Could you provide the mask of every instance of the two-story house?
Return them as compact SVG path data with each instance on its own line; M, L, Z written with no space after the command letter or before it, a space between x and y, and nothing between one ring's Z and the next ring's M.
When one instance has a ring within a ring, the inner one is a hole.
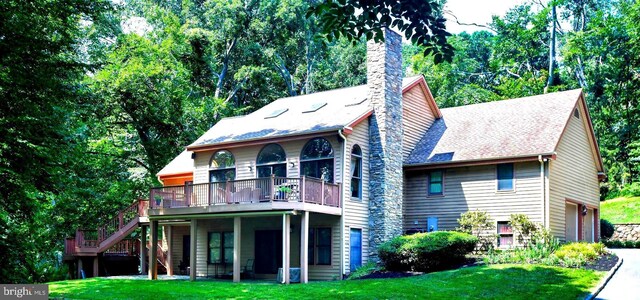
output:
M367 85L280 99L248 115L223 119L190 145L157 175L164 186L151 189L147 223L141 223L144 232L150 227L151 236L149 266L150 278L157 278L157 255L166 255L165 264L168 273L188 272L191 277L230 275L236 282L245 274L261 278L280 278L284 282L299 277L301 281L338 279L374 257L378 244L405 232L455 229L460 213L472 210L487 211L496 222L499 247L515 242L507 221L511 214L520 213L550 229L560 240L598 240L599 181L603 176L603 167L583 94L578 90L458 107L439 109L422 76L402 78L401 37L387 29L384 43L369 42L367 56ZM158 252L158 227L164 228L166 250Z

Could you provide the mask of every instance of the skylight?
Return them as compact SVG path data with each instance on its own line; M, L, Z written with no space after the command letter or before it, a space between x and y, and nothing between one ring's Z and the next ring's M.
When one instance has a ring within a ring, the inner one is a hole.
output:
M284 109L277 109L273 111L266 116L265 115L265 119L274 118L275 118L281 115L287 111L289 110L286 108Z
M327 103L325 102L317 102L319 103L314 103L310 105L301 112L303 113L307 113L314 112L327 105Z
M359 105L366 101L368 99L365 97L361 98L353 98L351 102L346 104L345 107L347 107Z

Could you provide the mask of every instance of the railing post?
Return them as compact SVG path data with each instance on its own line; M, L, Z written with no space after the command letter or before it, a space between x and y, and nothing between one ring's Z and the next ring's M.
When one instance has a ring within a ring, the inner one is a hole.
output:
M154 208L153 204L155 201L155 189L153 188L150 190L149 203L150 208Z
M176 194L175 190L172 190L172 194L171 201L169 205L169 207L172 207L176 200ZM163 204L163 208L166 208L166 204L164 202Z
M321 179L321 205L324 205L325 204L324 199L324 195L325 191L324 186L325 188L325 183L324 179Z
M337 207L341 207L341 200L343 196L342 193L338 192L338 196L339 194L337 201ZM342 191L341 183L338 183L337 189L339 190L337 191Z
M275 197L275 174L271 174L270 181L270 200L273 201Z
M119 227L118 228L119 230L123 228L124 227L123 220L123 214L121 210L118 214Z
M232 199L231 198L231 185L229 180L227 180L225 186L225 201L227 204L231 203Z
M305 201L305 175L301 176L300 191L299 193L300 197L300 201L304 203Z
M208 206L211 206L212 204L212 196L215 191L214 184L215 183L210 182L207 184L208 188L208 197L207 195L208 202Z

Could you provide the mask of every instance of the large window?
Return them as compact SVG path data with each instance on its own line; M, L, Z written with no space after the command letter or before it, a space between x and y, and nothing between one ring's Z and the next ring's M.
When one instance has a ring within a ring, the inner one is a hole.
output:
M231 152L226 150L222 150L217 152L211 157L210 164L210 182L223 182L235 179L235 161L234 157Z
M501 164L497 165L497 191L510 191L514 189L514 166L511 162L507 164Z
M214 263L222 263L229 264L233 263L233 251L234 241L233 232L208 232L208 262L213 264Z
M301 174L303 175L322 179L328 182L333 182L334 164L334 155L332 146L325 138L315 138L306 143L302 151L300 160L301 162Z
M279 177L286 177L287 174L286 169L286 156L285 152L281 146L277 144L267 144L259 153L256 161L257 177L259 178L268 177L272 175Z
M331 265L331 228L311 228L309 232L309 238L308 261L309 265Z
M362 153L361 149L358 145L354 145L352 150L351 157L351 197L361 199L362 197Z
M443 179L444 174L443 171L430 171L428 177L428 194L429 196L434 195L443 195L444 185L444 177Z

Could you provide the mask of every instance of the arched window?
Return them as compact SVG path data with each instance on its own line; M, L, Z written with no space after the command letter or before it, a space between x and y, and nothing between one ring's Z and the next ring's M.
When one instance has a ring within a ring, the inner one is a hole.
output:
M302 175L323 179L328 182L333 182L334 164L334 155L332 146L325 138L315 138L306 143L302 151L300 161Z
M351 156L351 165L350 163L351 171L351 197L355 198L362 199L362 153L361 149L358 145L354 145L352 149Z
M220 150L214 154L211 158L210 163L210 182L224 182L235 179L235 161L234 157L232 153L226 150Z
M258 178L267 177L271 176L272 174L278 177L286 177L286 156L285 152L281 146L277 144L268 144L260 151L257 157L256 164L257 176Z

